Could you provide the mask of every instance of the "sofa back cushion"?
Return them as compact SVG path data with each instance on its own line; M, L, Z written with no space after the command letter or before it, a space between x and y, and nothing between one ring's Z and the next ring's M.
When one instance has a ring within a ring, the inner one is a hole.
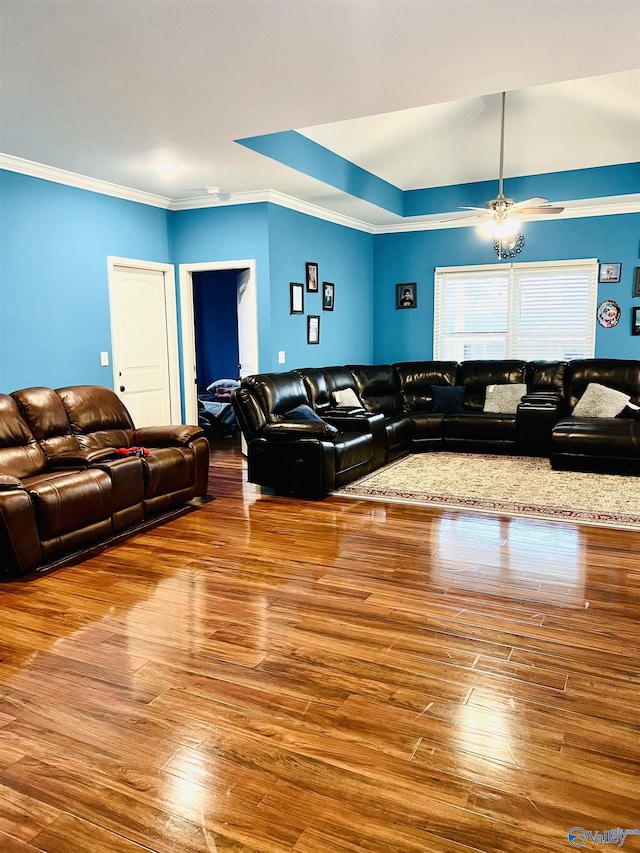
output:
M371 366L359 365L350 367L356 386L356 391L365 409L370 412L380 412L387 416L393 416L403 411L403 405L399 380L391 365L384 364Z
M567 366L567 362L563 361L549 361L540 360L528 362L526 372L526 381L529 393L536 393L545 392L559 395L562 399L564 396L564 380Z
M128 447L133 444L134 426L131 418L126 408L113 390L102 386L80 385L57 389L56 392L63 404L73 433L81 448L110 447Z
M431 410L433 403L433 397L432 386L454 386L458 364L453 361L422 361L398 363L393 365L394 371L398 377L404 408L411 411L420 411Z
M21 479L41 473L46 469L46 458L42 449L39 445L26 422L21 415L17 403L10 395L0 394L0 473Z
M350 369L344 366L332 366L323 368L323 372L325 376L328 391L331 396L334 392L351 388L357 393L354 377ZM333 399L331 401L333 405Z
M636 405L640 404L640 360L608 359L597 359L579 359L569 362L566 372L566 388L567 404L572 411L590 383L595 383L621 392L629 396L631 403Z
M519 360L475 360L463 362L458 366L456 384L465 387L464 408L474 411L482 411L484 407L487 385L493 385L515 383L524 384L526 380L526 362Z
M258 374L245 378L242 383L244 387L249 388L260 406L268 423L282 419L287 412L303 404L309 405L309 401L302 378L299 374L292 371L280 373Z
M322 368L303 368L293 372L301 375L310 404L314 410L321 412L331 407L332 403L325 373Z
M72 432L68 416L61 399L54 390L46 387L33 387L13 392L12 396L18 405L21 414L44 452L47 459L57 454L78 449L78 443Z

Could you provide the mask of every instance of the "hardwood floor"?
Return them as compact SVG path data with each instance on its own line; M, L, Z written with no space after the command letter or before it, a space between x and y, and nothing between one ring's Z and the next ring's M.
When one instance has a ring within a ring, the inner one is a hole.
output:
M33 579L0 584L0 850L4 853L143 853L428 853L568 851L570 830L640 829L640 534L335 498L313 503L265 495L246 483L236 443L222 440L212 456L211 489L215 502L76 565ZM630 835L623 849L640 851L640 836ZM603 849L588 840L582 849Z

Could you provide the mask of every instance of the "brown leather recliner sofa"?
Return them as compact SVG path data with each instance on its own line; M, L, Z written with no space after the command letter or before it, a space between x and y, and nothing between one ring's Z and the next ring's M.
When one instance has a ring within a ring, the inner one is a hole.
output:
M0 395L0 576L13 577L44 569L136 529L165 513L207 494L209 446L201 428L183 425L136 428L127 410L112 389L84 385L57 389L34 387ZM143 448L149 452L138 455L130 448Z
M509 360L422 361L375 365L353 365L303 369L247 377L231 400L248 446L248 480L279 492L317 498L407 453L433 450L505 453L550 457L553 467L635 474L640 473L640 422L637 407L640 403L640 360L582 359L568 362ZM628 399L630 406L621 405L619 416L600 417L580 414L577 405L590 385L602 386Z

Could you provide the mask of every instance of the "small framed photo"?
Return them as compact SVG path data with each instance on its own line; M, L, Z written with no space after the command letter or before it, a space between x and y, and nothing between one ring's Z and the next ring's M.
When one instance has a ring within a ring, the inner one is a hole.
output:
M396 285L396 309L402 309L417 308L417 283L401 283Z
M632 307L632 329L631 333L635 336L640 336L640 306Z
M619 283L621 279L621 263L599 263L599 283Z
M640 297L640 266L635 268L634 280L633 289L633 297Z
M308 315L307 320L307 344L319 344L320 332L320 315Z
M306 290L309 292L318 292L319 287L318 282L318 264L314 262L306 262Z
M296 283L292 282L290 285L290 314L304 314L304 285L301 283Z
M323 297L322 302L322 307L324 311L334 311L334 295L335 287L334 283L328 282L322 282L322 293Z

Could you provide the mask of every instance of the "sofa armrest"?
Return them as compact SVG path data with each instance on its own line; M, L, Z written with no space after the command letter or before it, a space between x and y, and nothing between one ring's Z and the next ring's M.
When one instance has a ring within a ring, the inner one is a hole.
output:
M561 395L550 392L532 392L525 395L521 398L520 405L529 406L555 407L559 408L561 404Z
M560 407L561 401L558 396L540 394L542 395L526 395L518 406L516 414L516 444L518 451L524 454L543 456L548 455L550 449L551 431L560 417Z
M325 422L311 421L298 421L291 420L284 422L276 422L268 424L261 430L260 436L271 440L288 441L299 439L307 439L311 438L322 439L330 438L338 434L339 430L330 424Z
M188 445L193 439L205 435L203 430L200 426L184 425L168 425L166 426L156 426L139 428L135 430L133 444L144 447L182 446Z
M366 414L366 410L362 407L350 407L346 406L344 407L335 407L323 410L320 414L324 418L346 418L354 416Z
M23 489L24 487L21 480L13 476L4 474L0 474L0 491L5 491L19 489Z
M26 574L40 563L42 559L40 541L35 518L35 513L31 498L19 479L5 475L0 475L3 484L0 490L0 576L13 577Z
M86 448L63 452L50 457L48 461L49 466L54 469L88 467L92 465L113 459L116 455L116 449L111 447L105 447L103 448Z

